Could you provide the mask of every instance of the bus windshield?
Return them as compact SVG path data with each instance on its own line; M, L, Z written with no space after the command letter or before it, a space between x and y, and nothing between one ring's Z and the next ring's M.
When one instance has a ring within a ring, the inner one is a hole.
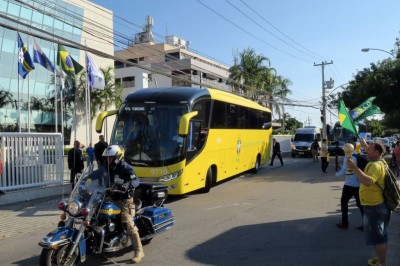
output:
M125 158L131 165L150 166L161 166L176 163L182 160L184 155L184 146L185 148L184 138L179 136L178 132L180 119L182 115L188 112L188 107L185 105L173 105L141 104L126 104L121 110L118 115L111 138L111 144L123 145L125 149Z
M313 135L315 134L296 134L294 138L294 141L298 141L299 142L303 141L305 142L314 141L315 136Z

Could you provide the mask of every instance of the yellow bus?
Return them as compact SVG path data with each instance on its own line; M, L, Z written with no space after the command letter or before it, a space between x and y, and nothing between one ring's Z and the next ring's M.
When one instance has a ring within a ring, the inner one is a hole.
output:
M148 88L139 90L128 95L119 110L101 112L97 119L96 132L101 133L103 121L108 116L117 115L111 138L110 144L122 145L125 150L125 160L134 167L137 176L144 182L155 182L162 183L168 186L168 193L172 195L179 195L201 189L207 193L215 183L246 171L251 170L256 173L260 166L268 162L270 158L272 128L271 123L271 111L255 102L221 90L187 87L166 87L162 88Z

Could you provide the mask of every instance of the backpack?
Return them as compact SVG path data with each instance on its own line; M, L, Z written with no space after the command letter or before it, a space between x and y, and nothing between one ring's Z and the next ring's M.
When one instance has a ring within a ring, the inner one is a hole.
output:
M394 211L399 207L400 203L400 188L398 184L397 183L396 178L394 174L386 164L385 166L385 173L384 188L382 189L378 183L376 183L378 186L383 192L384 199L387 206L391 211Z
M359 154L353 154L353 156L357 158L357 166L360 170L364 171L365 168L368 163L369 162L367 158Z

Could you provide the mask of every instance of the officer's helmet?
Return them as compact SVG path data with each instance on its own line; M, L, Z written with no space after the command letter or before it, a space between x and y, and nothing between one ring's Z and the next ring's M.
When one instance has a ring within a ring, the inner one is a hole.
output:
M124 151L123 147L122 147L118 145L112 145L108 147L104 150L102 156L107 157L114 157L115 159L113 162L113 163L118 164L118 162L122 159L124 155Z

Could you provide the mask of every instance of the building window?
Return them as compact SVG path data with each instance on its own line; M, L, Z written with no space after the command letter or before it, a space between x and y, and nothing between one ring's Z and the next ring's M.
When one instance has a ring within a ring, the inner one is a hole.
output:
M114 68L117 69L124 68L125 64L123 62L119 61L114 61Z
M127 60L127 61L137 64L138 63L138 59L136 58L131 58Z
M135 77L133 76L131 77L126 77L122 78L122 87L124 88L135 87Z
M180 59L180 53L178 52L174 52L176 53L170 53L166 54L165 59L165 61L177 60Z

